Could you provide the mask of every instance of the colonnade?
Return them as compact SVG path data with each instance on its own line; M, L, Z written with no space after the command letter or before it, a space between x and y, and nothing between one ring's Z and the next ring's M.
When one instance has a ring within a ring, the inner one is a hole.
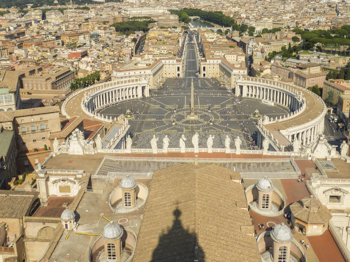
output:
M144 86L138 85L137 86L131 85L132 86L118 87L112 89L100 90L94 94L90 96L90 98L85 104L88 111L93 112L94 110L102 108L114 103L121 101L144 97L142 96L149 97L149 90L148 86Z
M293 141L298 138L300 146L301 145L307 145L317 140L318 134L322 134L324 130L324 121L319 121L316 125L312 125L311 127L306 128L306 129L293 132L288 135L285 135L289 141Z
M290 108L294 113L290 114L271 123L265 123L267 128L263 128L264 132L268 132L271 137L276 141L280 139L278 134L275 138L275 133L278 132L284 136L292 144L296 139L299 141L299 145L307 145L317 140L319 134L322 134L324 130L324 118L327 111L324 103L321 98L308 90L289 84L271 80L242 76L236 80L235 95L238 96L254 98L273 102ZM298 123L298 117L302 115L309 114L317 105L318 111L320 107L322 103L322 110L312 117L309 121L305 121L305 117ZM312 101L313 106L306 108L307 101ZM278 122L284 123L282 125L273 125Z
M288 107L292 110L296 110L300 108L300 103L294 94L289 91L278 88L278 89L272 86L270 87L254 85L238 85L235 89L235 95L238 96L255 98L269 101Z

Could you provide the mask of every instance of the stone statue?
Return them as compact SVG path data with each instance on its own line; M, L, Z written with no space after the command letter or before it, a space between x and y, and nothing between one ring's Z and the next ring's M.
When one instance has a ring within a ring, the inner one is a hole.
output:
M209 136L207 141L208 153L212 153L212 149L214 136L210 135Z
M184 135L184 133L180 138L179 142L181 151L181 153L185 153L185 149L186 147L185 143L186 139Z
M57 154L59 150L59 142L57 138L57 136L54 140L53 145L53 150L55 154Z
M265 138L263 142L263 155L267 154L269 146L269 142L268 139Z
M298 139L296 137L293 142L293 152L298 153L300 148L300 144Z
M194 153L199 153L199 144L198 146L199 140L199 135L197 132L193 135L192 139L192 143L194 147Z
M102 148L102 140L100 134L98 134L96 139L95 140L97 150L103 149Z
M235 139L234 143L235 141L236 154L240 154L240 151L242 142L239 136Z
M163 138L163 149L164 153L167 153L168 152L168 148L170 140L167 135Z
M343 141L343 142L340 147L341 151L341 156L344 157L348 155L349 145L345 142L347 141Z
M231 140L229 136L227 135L226 134L225 143L226 153L230 153L230 146Z
M126 149L128 153L131 153L132 140L130 135L128 135L126 139Z
M151 142L151 146L152 148L153 154L157 154L158 148L157 146L158 138L155 137L155 135L153 135L153 139L152 137L150 144Z

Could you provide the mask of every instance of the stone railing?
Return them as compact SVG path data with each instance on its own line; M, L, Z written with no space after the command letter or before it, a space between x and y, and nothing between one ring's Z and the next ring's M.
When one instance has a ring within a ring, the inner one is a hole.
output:
M295 172L299 175L301 175L301 172L293 157L292 158L291 156L290 161L292 165L295 170Z
M125 149L100 149L96 151L99 153L107 153L118 154L145 153L152 154L153 152L154 151L150 148L132 148L131 150ZM299 153L293 152L277 152L267 151L265 155L277 156L294 157L300 157L304 156ZM165 154L170 152L173 153L181 153L181 148L167 148L169 149L165 150L162 148L158 148L157 153L158 154ZM217 153L236 154L236 149L225 150L227 149L225 148L213 148L211 153ZM259 155L263 154L263 150L240 150L240 154L255 155ZM209 148L199 148L199 153L210 153L208 149ZM194 148L185 148L185 153L192 153L194 152Z

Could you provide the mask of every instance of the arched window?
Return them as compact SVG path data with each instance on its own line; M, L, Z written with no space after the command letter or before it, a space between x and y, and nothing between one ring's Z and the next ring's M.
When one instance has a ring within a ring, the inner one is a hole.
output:
M22 134L23 133L26 132L26 127L22 126L21 129Z
M263 194L262 199L262 209L268 209L269 207L269 194Z
M31 125L31 131L35 131L35 125Z
M111 243L108 243L107 246L107 253L108 251L107 258L109 260L116 260L116 249L115 244Z
M43 130L44 130L45 126L42 122L40 125L40 129Z
M126 207L130 207L131 205L131 194L129 192L125 192L124 195L124 203Z
M13 109L12 108L8 108L7 111L13 111Z
M288 251L286 246L283 246L279 248L278 253L278 262L287 262L287 251Z

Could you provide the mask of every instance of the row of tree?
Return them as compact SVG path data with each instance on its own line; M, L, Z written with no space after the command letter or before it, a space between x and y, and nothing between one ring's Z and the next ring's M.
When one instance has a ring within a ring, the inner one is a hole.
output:
M80 78L76 78L71 84L70 89L73 91L80 88L85 88L94 84L95 84L95 82L100 80L100 73L101 72L97 71L93 73L86 76L87 77Z
M348 63L345 67L340 69L341 70L329 70L329 72L327 76L327 79L341 79L350 80L350 63Z
M301 34L301 36L304 41L303 48L308 50L314 48L315 44L319 43L322 44L323 48L332 47L339 47L343 45L350 45L350 25L345 25L340 28L342 29L321 30L305 31L297 27L293 29L294 33Z
M7 10L5 11L0 11L0 16L2 16L9 13L9 11Z
M118 33L119 32L126 33L126 32L137 31L141 31L146 32L150 29L148 27L149 23L155 22L153 20L149 20L147 21L131 21L115 23L112 25Z
M179 17L180 21L182 21L186 23L190 22L189 16L197 16L201 18L199 19L206 21L211 22L218 25L228 27L232 27L236 30L240 30L240 27L233 18L230 17L225 15L220 11L205 11L198 9L192 9L184 8L179 11L177 10L171 10L169 11L173 14L177 14ZM244 25L245 31L248 29L248 25Z

